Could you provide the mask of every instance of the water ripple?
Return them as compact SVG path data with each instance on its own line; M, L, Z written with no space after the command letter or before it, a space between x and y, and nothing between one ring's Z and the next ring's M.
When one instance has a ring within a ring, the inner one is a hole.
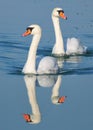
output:
M21 71L26 60L27 55L29 47L29 43L28 45L25 40L24 42L21 37L21 36L14 34L0 34L0 71L2 71L6 73L13 74L22 75ZM58 74L68 75L75 74L93 74L93 47L88 47L88 51L87 53L82 55L78 55L66 57L57 57L57 58L59 61L60 70ZM47 47L41 47L39 46L37 53L37 55L38 57L49 56L51 55L52 48ZM92 36L92 34L88 36L88 33L86 37L86 35L82 35L87 38L91 38ZM16 39L18 40L15 40Z

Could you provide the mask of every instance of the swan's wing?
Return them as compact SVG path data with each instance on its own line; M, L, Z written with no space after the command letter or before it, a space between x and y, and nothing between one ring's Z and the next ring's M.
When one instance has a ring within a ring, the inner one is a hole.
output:
M67 40L67 47L66 54L69 54L67 55L72 54L82 54L86 52L87 48L88 47L83 46L80 41L79 39L73 37L73 38L70 39L69 37Z
M53 57L47 56L41 59L39 64L38 67L37 71L39 74L50 73L56 73L58 71L58 67L57 60Z

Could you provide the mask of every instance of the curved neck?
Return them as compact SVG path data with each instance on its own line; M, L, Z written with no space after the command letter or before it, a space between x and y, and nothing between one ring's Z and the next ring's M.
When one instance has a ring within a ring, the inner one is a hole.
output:
M30 77L26 75L25 77L24 75L24 80L26 85L28 96L30 105L31 105L32 110L32 114L34 117L34 122L39 122L41 117L40 115L41 115L39 108L39 106L37 102L36 95L35 86L36 88L36 76L34 76Z
M52 90L52 97L51 95L52 99L54 97L58 97L59 95L59 89L61 85L62 80L62 76L60 75L59 75L55 84Z
M41 36L41 34L37 34L35 35L34 35L32 40L31 45L29 49L27 60L25 65L23 69L23 72L28 73L34 73L35 75L36 71L36 57L37 49Z
M52 19L54 27L55 35L56 41L55 46L57 50L57 52L62 53L64 53L64 44L61 30L60 28L59 19L58 17L52 16Z

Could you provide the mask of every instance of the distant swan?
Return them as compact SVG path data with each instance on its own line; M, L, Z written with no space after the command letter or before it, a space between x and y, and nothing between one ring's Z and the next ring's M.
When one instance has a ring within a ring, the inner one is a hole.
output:
M46 56L40 60L39 64L36 71L36 55L38 46L41 36L41 29L39 25L33 24L35 25L31 25L27 27L26 32L21 36L26 36L32 34L33 36L32 42L30 47L28 55L27 60L22 71L23 73L27 74L31 73L29 74L42 74L57 73L58 69L57 61L54 57Z
M67 17L66 17L62 8L54 8L54 10L52 12L52 19L54 27L56 41L52 51L52 54L55 55L64 56L66 54L68 55L73 54L81 54L86 52L87 48L87 47L81 45L80 41L76 38L68 38L67 41L67 49L65 53L64 46L64 44L62 34L60 27L59 18L60 17L64 19L67 19Z

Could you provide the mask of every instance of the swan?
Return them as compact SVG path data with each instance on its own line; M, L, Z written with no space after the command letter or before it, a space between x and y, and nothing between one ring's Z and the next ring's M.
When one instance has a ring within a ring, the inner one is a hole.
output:
M27 60L23 68L22 72L25 74L46 74L53 73L53 74L58 72L58 70L57 59L53 57L47 56L43 57L40 61L38 65L39 66L36 66L36 59L36 55L39 42L41 37L41 32L42 34L41 29L41 27L40 26L36 24L31 24L33 25L28 26L25 32L22 36L27 36L31 34L33 35L33 37L30 48L28 54ZM36 70L36 67L38 68Z
M54 29L56 41L52 50L52 54L56 56L56 55L60 56L64 56L65 54L69 55L74 54L81 54L86 52L87 48L88 47L83 46L78 39L74 37L72 38L68 38L67 41L67 48L65 53L64 47L64 43L62 33L60 27L59 19L60 17L66 20L67 18L64 13L64 10L61 8L54 8L52 12L52 18Z

